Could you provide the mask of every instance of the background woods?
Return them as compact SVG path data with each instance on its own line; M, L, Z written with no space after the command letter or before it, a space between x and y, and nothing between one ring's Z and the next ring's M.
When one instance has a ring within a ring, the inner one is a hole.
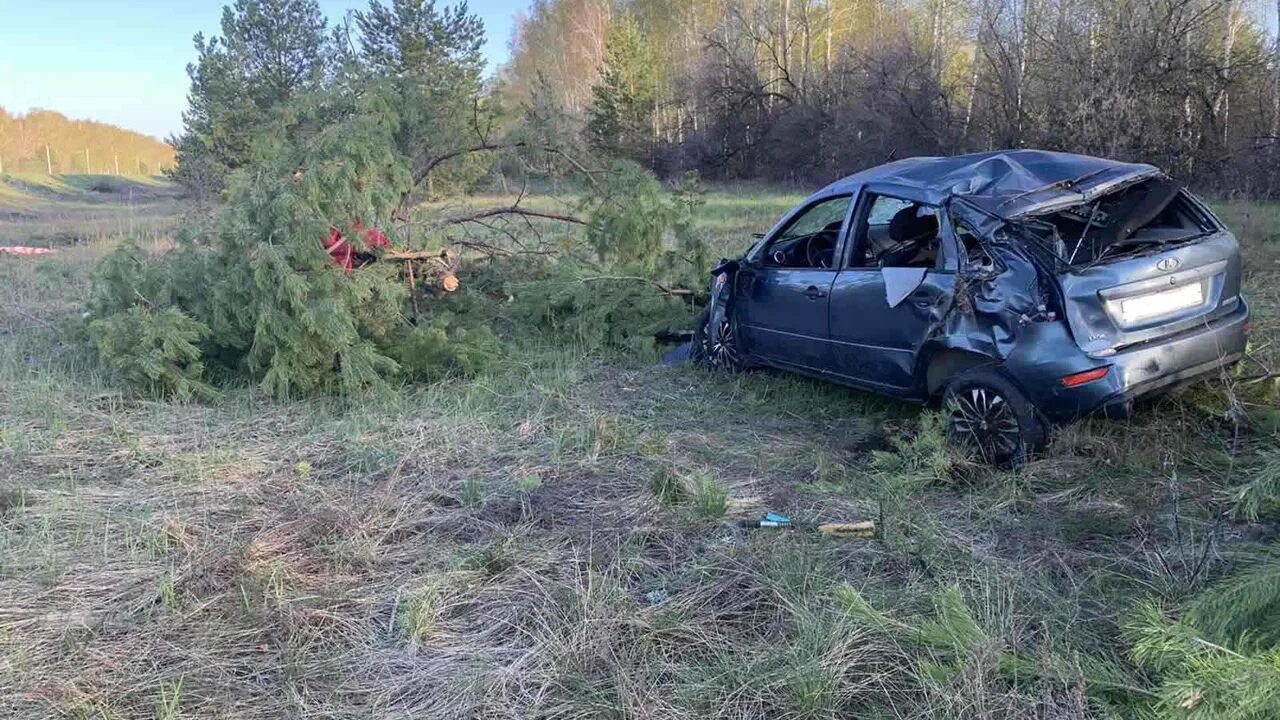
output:
M154 138L105 123L83 120L71 120L59 113L47 110L36 110L23 114L11 114L0 107L0 170L11 173L64 174L111 174L140 176L160 174L174 165L174 149Z
M538 0L520 22L503 90L519 102L543 95L589 125L592 139L649 164L660 173L696 168L709 177L823 182L894 155L945 154L1027 145L1152 162L1207 189L1269 197L1280 191L1275 165L1280 112L1280 67L1272 32L1275 8L1237 0L882 0Z

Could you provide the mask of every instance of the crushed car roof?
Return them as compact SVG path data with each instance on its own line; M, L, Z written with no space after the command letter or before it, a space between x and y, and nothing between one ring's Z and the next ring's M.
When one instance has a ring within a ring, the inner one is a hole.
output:
M865 184L876 184L886 191L896 187L914 196L907 198L938 205L953 197L962 197L987 212L1007 218L1046 212L1085 200L1136 179L1159 174L1159 169L1149 164L1129 163L1076 154L1026 149L1001 151L944 157L917 157L899 160L865 170L837 181L818 193L822 195L854 191Z

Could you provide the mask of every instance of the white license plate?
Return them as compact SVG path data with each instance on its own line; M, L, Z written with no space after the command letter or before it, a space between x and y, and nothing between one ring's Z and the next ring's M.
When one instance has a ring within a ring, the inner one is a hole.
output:
M1121 314L1125 324L1132 324L1173 313L1185 309L1198 307L1204 303L1203 283L1197 282L1149 294L1123 299L1120 303Z

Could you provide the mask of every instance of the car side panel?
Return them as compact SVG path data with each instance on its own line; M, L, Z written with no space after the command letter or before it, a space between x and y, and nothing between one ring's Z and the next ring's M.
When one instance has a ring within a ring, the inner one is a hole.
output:
M830 361L828 299L837 272L827 269L809 269L750 267L739 270L735 303L739 330L746 352L754 356L786 365L807 368L820 372L825 370Z
M900 393L919 385L916 375L917 357L932 328L954 291L954 274L930 271L919 286L895 307L889 307L883 275L878 268L852 268L841 271L833 283L829 310L832 353L831 373Z

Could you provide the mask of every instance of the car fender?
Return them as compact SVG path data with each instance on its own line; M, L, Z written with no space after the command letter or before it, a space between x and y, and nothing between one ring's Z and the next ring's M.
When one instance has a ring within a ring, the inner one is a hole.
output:
M1001 362L999 358L971 348L953 346L940 338L938 342L927 343L918 360L917 377L921 383L920 392L926 399L939 394L945 386L948 379L970 368L986 365L997 365Z
M708 313L707 326L710 331L719 332L721 321L726 316L733 320L732 311L736 293L735 289L738 271L741 260L723 260L712 269L709 290Z
M947 378L975 366L990 364L1002 366L1015 350L1028 324L1042 320L1042 312L1036 302L1039 296L1038 271L1026 257L1004 255L998 272L959 274L951 301L922 343L917 359L916 375L919 393L927 398L936 394L945 386ZM1010 373L1001 368L1001 373L1018 386L1022 384Z

